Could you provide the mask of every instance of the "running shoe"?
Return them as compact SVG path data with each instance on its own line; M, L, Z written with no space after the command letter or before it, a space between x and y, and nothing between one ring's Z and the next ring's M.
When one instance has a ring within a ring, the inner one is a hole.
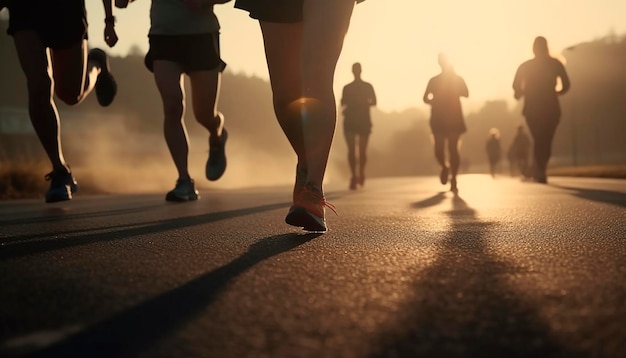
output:
M321 191L311 186L307 185L299 192L285 219L286 223L293 226L300 227L305 231L314 232L323 232L327 231L327 227L325 219L325 208L327 207L337 214L335 207L326 201Z
M109 106L113 101L117 93L117 85L115 80L109 69L109 64L107 54L102 50L98 48L90 50L88 58L90 60L98 63L101 70L96 80L95 89L97 99L100 105L104 107Z
M440 181L443 185L447 184L449 177L449 169L447 166L443 166L440 173Z
M193 179L178 179L175 188L166 194L166 201L178 202L193 201L199 198L198 192L195 188L195 185Z
M50 188L45 195L45 202L50 203L71 200L73 193L77 192L78 188L78 185L75 179L71 173L64 170L55 170L45 175L45 180L51 182Z
M209 141L209 157L207 161L205 170L207 179L211 181L218 180L225 172L227 163L225 151L225 145L228 138L228 133L224 127L221 135L217 137L210 136Z

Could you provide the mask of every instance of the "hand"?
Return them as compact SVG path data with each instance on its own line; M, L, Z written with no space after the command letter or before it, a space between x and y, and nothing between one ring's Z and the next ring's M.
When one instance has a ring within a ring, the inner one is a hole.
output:
M104 33L104 37L105 41L109 47L114 47L117 42L118 42L118 38L116 33L115 28L113 23L107 23L105 27Z

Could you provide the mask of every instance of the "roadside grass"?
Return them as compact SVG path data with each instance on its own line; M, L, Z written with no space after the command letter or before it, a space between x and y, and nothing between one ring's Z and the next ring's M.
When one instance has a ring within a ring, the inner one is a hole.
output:
M50 183L43 178L47 172L44 168L49 168L50 164L46 162L40 162L31 160L27 161L16 162L0 161L0 200L39 198L43 198L46 192L49 188ZM81 174L79 184L81 194L104 194L106 192L97 186L90 173Z

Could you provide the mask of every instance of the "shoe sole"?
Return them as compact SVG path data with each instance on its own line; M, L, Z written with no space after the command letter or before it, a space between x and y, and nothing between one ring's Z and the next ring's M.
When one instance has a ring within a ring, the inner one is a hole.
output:
M196 196L191 196L181 197L174 195L167 194L165 200L171 202L183 202L199 200L197 199L200 197Z
M224 156L224 166L222 170L218 173L210 173L209 162L207 159L207 164L205 169L205 173L206 177L209 181L215 181L221 178L225 172L227 164L226 158L225 149L226 142L228 138L228 133L224 128L222 131L223 148Z
M327 227L325 223L325 220L311 214L301 207L297 207L290 211L285 218L285 222L290 225L302 228L303 230L311 232L327 232Z
M98 62L101 67L101 71L96 80L95 89L97 100L101 106L106 107L112 103L117 93L117 84L110 72L108 57L106 53L99 49L92 49L90 52L91 59Z
M68 201L72 199L71 191L68 188L67 192L63 192L59 191L58 193L51 194L47 194L45 200L46 203L53 203L57 202Z
M101 73L97 79L95 90L96 90L96 96L99 103L102 107L106 107L110 105L113 101L117 93L117 85L115 80L113 76L109 73Z

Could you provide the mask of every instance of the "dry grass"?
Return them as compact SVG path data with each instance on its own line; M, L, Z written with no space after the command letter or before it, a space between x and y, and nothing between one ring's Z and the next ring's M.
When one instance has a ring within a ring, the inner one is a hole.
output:
M0 165L0 199L7 200L5 199L33 198L42 197L47 189L47 184L40 173L42 166L40 163L30 162L17 163L3 162Z
M45 181L46 168L49 168L49 163L45 162L26 161L17 163L1 161L0 164L0 200L35 198L43 198L46 192L49 188L49 182ZM81 176L80 189L80 193L91 194L102 194L106 192L100 189L94 182L90 175Z

